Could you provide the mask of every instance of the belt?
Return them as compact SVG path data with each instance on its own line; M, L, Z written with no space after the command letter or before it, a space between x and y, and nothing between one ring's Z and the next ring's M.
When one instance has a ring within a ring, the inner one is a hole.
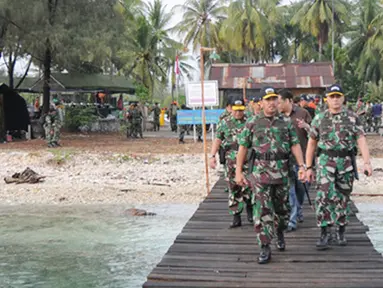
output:
M258 160L274 161L279 160L288 160L290 155L289 153L283 153L281 152L273 153L267 152L269 153L256 153L254 158Z
M322 150L321 149L320 154L324 154L330 157L339 157L343 158L348 156L352 156L352 151L346 150L338 150L340 151L332 150Z

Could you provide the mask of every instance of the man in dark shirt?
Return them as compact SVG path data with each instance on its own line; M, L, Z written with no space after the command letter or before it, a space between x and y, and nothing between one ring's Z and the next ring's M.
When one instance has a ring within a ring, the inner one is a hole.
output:
M315 117L315 109L311 107L308 106L310 99L306 94L301 94L301 99L300 104L301 108L303 108L308 111L311 117L311 118Z
M298 106L293 104L293 95L291 91L286 89L283 89L278 92L279 96L279 105L278 107L279 111L288 117L290 117L297 134L304 155L305 155L308 141L308 131L309 131L312 118L308 111ZM297 166L292 156L290 164L291 176L291 181L289 199L291 210L290 218L287 230L288 232L296 230L297 226L297 222L303 222L302 206L303 204L305 193L305 189L304 184L298 181L297 172Z
M382 108L382 104L380 103L376 103L372 108L372 113L374 126L374 130L377 134L379 131L379 127L381 126Z

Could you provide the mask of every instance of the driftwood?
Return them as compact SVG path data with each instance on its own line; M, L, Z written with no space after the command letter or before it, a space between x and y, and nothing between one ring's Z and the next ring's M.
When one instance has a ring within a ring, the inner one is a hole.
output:
M155 216L156 214L157 213L148 212L144 210L140 209L132 208L124 211L125 216L126 215L133 216Z
M6 183L7 184L15 183L17 184L28 183L32 184L40 182L45 178L47 177L45 176L43 176L35 172L31 169L28 167L21 173L16 173L10 177L5 177L4 180Z

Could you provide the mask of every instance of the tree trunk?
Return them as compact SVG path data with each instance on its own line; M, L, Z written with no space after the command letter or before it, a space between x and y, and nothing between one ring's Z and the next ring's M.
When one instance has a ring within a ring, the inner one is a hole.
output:
M14 62L12 58L13 53L10 50L8 58L8 68L9 88L14 89Z
M176 83L174 82L176 82L175 67L174 68L175 64L173 61L172 65L173 63L172 68L172 76L171 83L172 87L171 85L171 89L172 103L174 100L174 92Z
M48 113L50 104L50 86L51 66L52 59L50 43L49 37L46 41L46 47L44 59L44 69L43 82L44 80L43 87L43 111L44 113Z
M319 41L319 62L323 61L322 60L323 52L323 45L322 41Z

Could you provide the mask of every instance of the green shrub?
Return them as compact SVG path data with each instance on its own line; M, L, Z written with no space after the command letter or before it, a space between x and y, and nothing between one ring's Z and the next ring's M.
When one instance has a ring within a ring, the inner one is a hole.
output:
M68 130L72 132L78 131L79 127L89 125L93 122L97 120L97 117L95 113L95 108L91 107L66 107L65 112L65 125Z

